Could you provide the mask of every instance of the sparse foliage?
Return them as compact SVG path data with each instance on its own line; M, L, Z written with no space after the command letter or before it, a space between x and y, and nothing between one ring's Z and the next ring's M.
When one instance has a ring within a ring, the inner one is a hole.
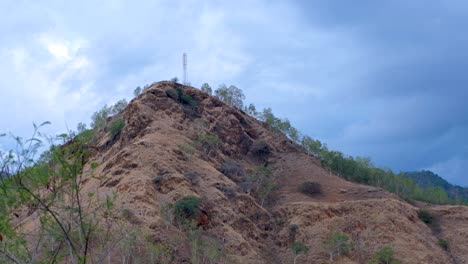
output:
M273 176L271 168L266 166L257 166L249 175L249 180L245 182L251 186L250 190L254 192L260 200L261 206L263 206L266 200L270 197L273 192L277 187L276 178Z
M92 177L93 170L85 170L85 163L91 153L85 148L84 137L76 136L72 141L69 137L66 145L53 145L55 140L44 136L37 130L42 126L35 126L35 132L26 145L20 138L15 137L18 147L18 152L6 156L0 155L1 172L9 172L10 178L0 180L0 233L2 237L0 248L0 263L54 263L58 262L77 263L89 263L92 253L96 260L111 253L114 244L118 243L120 232L111 232L117 227L111 221L114 197L110 196L100 197L91 192L83 193L82 187L84 176ZM13 223L12 216L16 213L18 208L27 208L36 213L38 218L39 228L26 233ZM50 141L52 145L47 154L37 162L33 158L41 146L44 138ZM60 140L66 139L68 135L62 135ZM90 246L94 245L91 253Z

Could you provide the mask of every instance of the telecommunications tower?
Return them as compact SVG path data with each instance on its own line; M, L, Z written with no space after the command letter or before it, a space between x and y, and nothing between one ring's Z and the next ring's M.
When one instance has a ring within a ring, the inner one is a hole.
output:
M187 54L185 53L183 53L183 84L185 85L189 85L187 77Z

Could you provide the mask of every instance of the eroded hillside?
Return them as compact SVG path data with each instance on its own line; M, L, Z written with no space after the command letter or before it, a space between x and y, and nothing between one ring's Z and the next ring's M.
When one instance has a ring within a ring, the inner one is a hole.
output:
M171 255L168 261L175 263L193 263L193 248L186 230L161 214L165 205L174 203L183 197L192 196L201 198L201 215L195 220L203 236L211 239L221 248L225 256L214 261L221 263L292 263L294 258L290 245L294 242L301 242L309 248L308 252L297 258L297 263L331 263L329 251L324 243L333 232L345 233L353 243L348 253L333 258L333 263L366 263L379 248L388 245L392 247L396 258L403 263L463 263L467 262L468 242L457 230L468 216L467 207L433 206L432 210L442 215L440 223L442 231L436 234L418 218L418 208L381 189L346 181L323 168L317 159L304 153L302 149L282 134L271 130L267 125L199 90L171 82L161 82L153 85L129 103L124 112L112 119L123 118L125 125L120 135L111 138L105 129L100 131L92 147L93 155L86 163L98 164L91 178L88 174L82 192L97 192L102 195L115 193L117 209L126 212L124 218L130 225L142 229L156 244L163 244ZM299 190L304 182L312 182L319 188L308 195ZM439 237L447 239L451 245L449 253L438 245Z

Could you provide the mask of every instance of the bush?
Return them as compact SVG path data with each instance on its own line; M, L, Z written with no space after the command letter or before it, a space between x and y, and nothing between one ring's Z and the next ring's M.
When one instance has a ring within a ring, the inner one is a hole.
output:
M260 141L255 141L251 146L249 150L249 151L253 156L261 159L262 160L267 160L271 153L271 147L263 140L258 140Z
M392 247L388 246L384 246L376 252L374 254L368 263L369 264L397 264L401 263L401 262L395 259L394 256L394 251Z
M111 123L109 127L109 131L112 139L113 139L120 134L125 125L124 119L120 118Z
M193 185L197 185L198 184L200 179L200 175L198 173L194 172L189 172L184 174L185 178Z
M200 213L200 211L199 207L201 203L201 199L197 197L193 196L187 196L180 199L175 203L174 208L174 213L176 220L180 223L182 223L188 220L196 218Z
M179 100L179 96L178 92L174 89L169 89L167 90L166 91L166 95L170 98L178 101Z
M321 193L321 186L319 183L315 182L305 182L301 184L299 189L302 193L310 196L314 196Z
M418 211L418 215L419 219L425 223L425 224L429 225L433 223L433 217L431 213L427 210L426 210L423 209Z
M232 180L236 182L242 181L245 176L245 171L242 165L237 161L231 159L227 159L223 164L220 170L222 173Z
M448 251L449 247L448 241L443 239L439 239L437 243L440 247L446 251Z
M206 134L200 134L197 139L196 142L197 144L205 154L209 155L220 146L221 142L221 141L216 135Z
M187 160L191 160L193 155L194 155L196 150L195 149L192 145L188 144L187 145L183 145L179 146L179 150L183 153L185 159Z
M165 177L161 175L157 176L155 176L152 181L153 181L154 184L158 186L160 186L164 180Z
M299 230L299 226L296 224L291 224L289 227L289 240L290 242L294 242L297 234Z

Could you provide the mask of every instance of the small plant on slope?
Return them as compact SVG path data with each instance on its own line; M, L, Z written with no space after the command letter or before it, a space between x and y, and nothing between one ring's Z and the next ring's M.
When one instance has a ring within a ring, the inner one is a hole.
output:
M400 264L401 262L395 259L394 256L394 251L392 247L388 246L384 246L376 252L374 254L368 263L369 264Z
M297 259L299 256L307 254L307 253L309 249L306 245L300 242L293 242L290 246L291 251L295 254L294 261L293 263L296 264Z

